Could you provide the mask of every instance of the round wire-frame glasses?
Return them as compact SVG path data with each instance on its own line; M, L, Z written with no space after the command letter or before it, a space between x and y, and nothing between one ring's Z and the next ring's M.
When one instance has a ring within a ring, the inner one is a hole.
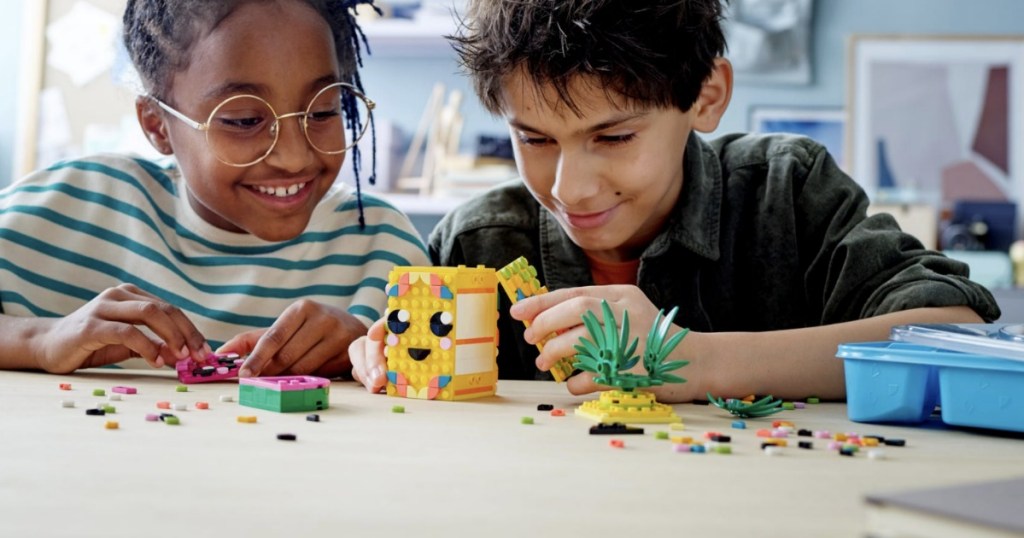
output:
M311 147L322 154L337 155L352 149L364 135L372 120L371 116L376 104L364 94L348 83L338 82L326 86L317 93L304 111L278 114L270 103L260 97L250 94L234 95L224 100L213 109L205 122L199 122L154 97L150 96L159 106L189 126L205 133L208 146L219 161L229 166L244 167L255 165L266 158L275 148L279 138L281 119L297 117L304 135ZM235 152L225 150L225 146L235 144L252 149L253 158L234 159ZM330 148L331 142L341 140L341 149ZM351 142L346 143L345 129L352 133ZM360 103L365 110L365 119L360 112ZM270 138L259 139L266 133ZM266 143L266 150L259 149Z

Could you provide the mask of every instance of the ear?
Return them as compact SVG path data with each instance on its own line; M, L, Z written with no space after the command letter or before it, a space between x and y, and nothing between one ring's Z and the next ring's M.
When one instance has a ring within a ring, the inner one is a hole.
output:
M140 124L146 137L154 148L161 153L165 155L173 154L173 149L167 133L167 124L165 116L162 111L153 99L145 96L138 96L135 101L137 116Z
M718 126L720 121L726 110L731 99L733 84L733 74L731 63L726 58L717 58L710 76L706 79L696 102L693 106L694 117L692 127L697 131L706 133L714 131Z

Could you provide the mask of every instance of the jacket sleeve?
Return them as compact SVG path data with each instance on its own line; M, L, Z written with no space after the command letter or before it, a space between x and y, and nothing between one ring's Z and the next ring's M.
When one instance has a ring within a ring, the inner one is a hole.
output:
M829 154L822 148L816 152L802 189L795 193L796 219L802 219L801 256L808 260L805 277L809 298L815 299L812 294L819 293L823 323L835 323L920 307L968 306L987 322L998 319L1000 311L991 293L981 285L968 279L969 266L924 247L918 239L901 231L895 219L889 214L866 215L868 200L862 189L838 167Z

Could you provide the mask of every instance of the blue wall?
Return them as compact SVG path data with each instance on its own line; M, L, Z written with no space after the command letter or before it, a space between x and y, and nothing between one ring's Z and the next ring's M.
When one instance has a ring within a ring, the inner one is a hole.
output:
M746 131L750 107L756 105L844 106L846 97L846 40L853 33L970 34L1024 34L1024 0L815 0L812 59L813 63L812 84L800 86L737 85L729 110L717 133ZM483 132L507 134L505 127L478 106L468 85L459 73L452 53L445 57L417 59L376 56L367 60L364 80L369 91L380 104L380 116L392 119L408 133L414 131L434 81L441 81L450 88L459 87L468 94L464 110L466 122L462 144L466 148L472 147L471 133Z
M752 105L844 106L846 87L845 46L848 35L855 33L974 34L1024 34L1024 0L816 0L813 43L813 82L805 86L737 86L730 109L719 128L720 133L746 130L749 110ZM506 133L505 127L480 108L455 63L451 52L432 57L405 58L381 54L367 59L364 77L367 89L379 105L379 117L391 119L409 134L414 131L434 82L440 80L450 88L459 87L467 94L463 109L466 122L462 145L469 149L476 133ZM6 121L0 122L0 185L9 181L12 158L17 81L13 75L17 73L21 34L22 2L18 0L0 0L0 49L6 52L0 56L0 72L9 74L0 78L0 113Z
M0 7L3 11L0 17L0 50L4 51L0 56L0 119L0 180L0 187L9 183L13 164L14 141L16 134L16 109L18 85L18 77L22 34L21 30L23 7L23 0L0 0Z

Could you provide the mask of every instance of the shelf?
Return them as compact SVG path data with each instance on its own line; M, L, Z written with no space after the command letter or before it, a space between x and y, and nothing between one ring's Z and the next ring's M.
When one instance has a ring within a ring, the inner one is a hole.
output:
M369 42L372 55L381 56L420 57L438 57L451 55L453 51L445 36L453 33L456 27L454 20L438 17L418 20L400 19L379 19L359 22Z
M373 194L387 201L408 215L428 215L443 216L456 208L468 199L462 198L436 197L397 193L374 192Z

